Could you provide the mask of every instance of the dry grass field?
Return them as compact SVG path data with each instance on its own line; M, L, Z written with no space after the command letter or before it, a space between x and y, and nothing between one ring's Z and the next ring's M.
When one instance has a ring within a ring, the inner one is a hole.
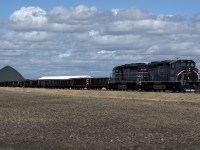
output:
M160 93L150 92L100 91L44 89L10 88L0 88L0 149L11 150L46 150L64 149L87 150L99 150L110 149L117 150L136 149L140 150L145 149L181 149L196 150L200 149L200 94L192 93Z

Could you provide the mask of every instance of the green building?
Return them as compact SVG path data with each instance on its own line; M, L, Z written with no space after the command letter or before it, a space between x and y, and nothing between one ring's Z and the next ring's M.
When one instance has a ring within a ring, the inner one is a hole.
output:
M9 66L6 66L0 70L0 82L9 81L23 81L24 79L24 78L18 71L13 68Z

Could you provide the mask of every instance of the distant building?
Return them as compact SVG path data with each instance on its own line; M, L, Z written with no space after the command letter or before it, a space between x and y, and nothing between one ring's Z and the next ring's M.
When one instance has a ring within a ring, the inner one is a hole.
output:
M23 81L24 79L24 78L18 71L13 68L9 66L6 66L0 70L0 82L7 81Z
M80 76L47 76L39 78L39 80L62 80L67 79L80 78L92 78L92 77L87 75L84 75Z

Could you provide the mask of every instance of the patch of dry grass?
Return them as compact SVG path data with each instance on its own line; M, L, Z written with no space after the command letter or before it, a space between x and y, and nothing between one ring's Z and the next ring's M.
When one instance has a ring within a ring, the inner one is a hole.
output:
M194 93L190 94L176 93L153 93L113 91L89 91L45 89L5 88L0 88L0 149L43 149L92 149L96 150L103 149L166 149L200 149L199 136L200 138L200 110L199 95Z
M59 89L47 89L29 88L0 88L1 89L14 92L22 92L29 93L29 92L33 93L42 94L57 95L62 96L60 95L67 96L65 95L72 96L89 97L93 97L112 98L122 99L145 100L166 101L176 101L195 102L200 102L200 94L198 93L181 93L161 92L148 92L128 91L107 91L83 90L79 90Z

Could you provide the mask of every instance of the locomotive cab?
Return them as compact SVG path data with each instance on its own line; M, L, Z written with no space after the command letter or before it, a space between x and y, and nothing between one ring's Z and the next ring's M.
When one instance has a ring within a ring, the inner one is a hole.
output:
M195 66L195 62L191 60L178 60L171 62L170 67L170 81L198 81L199 76L198 71L197 67L196 69Z
M170 65L170 81L172 84L172 88L175 92L176 90L180 91L190 91L197 88L199 85L199 77L198 70L195 65L196 65L194 61L192 60L174 60L176 61L172 61Z

